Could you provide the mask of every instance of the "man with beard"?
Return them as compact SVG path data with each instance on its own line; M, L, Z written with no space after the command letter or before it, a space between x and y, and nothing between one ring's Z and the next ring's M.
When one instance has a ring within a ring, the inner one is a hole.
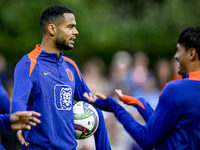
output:
M200 106L200 45L200 27L192 27L184 30L180 35L177 45L177 49L176 53L174 57L176 59L178 66L178 73L183 75L184 79L172 81L167 84L166 85L160 95L158 104L155 111L148 105L143 98L135 98L130 96L124 95L120 89L116 89L116 93L119 99L123 101L126 104L132 105L136 107L145 120L147 124L143 125L138 122L121 106L117 102L117 101L100 93L97 94L95 98L91 94L84 93L85 98L87 98L89 102L94 103L98 107L104 110L109 111L114 113L117 118L127 131L136 141L142 149L151 149L155 148L157 150L200 150L200 112L199 114Z
M42 41L40 45L36 45L35 49L20 60L16 66L15 71L14 88L12 104L12 112L27 110L34 110L41 113L41 124L29 131L25 131L19 130L17 134L18 138L22 145L22 150L26 149L49 150L72 150L76 149L77 145L75 138L75 130L73 114L73 103L74 99L84 101L86 101L82 94L85 92L90 92L89 88L88 88L76 63L70 58L63 56L62 50L69 50L74 48L74 41L79 33L76 28L76 24L75 17L72 11L66 7L59 5L53 5L46 8L41 15L40 23L43 35ZM101 110L97 109L100 121L99 126L94 136L97 150L107 150L111 149L109 143L104 119Z

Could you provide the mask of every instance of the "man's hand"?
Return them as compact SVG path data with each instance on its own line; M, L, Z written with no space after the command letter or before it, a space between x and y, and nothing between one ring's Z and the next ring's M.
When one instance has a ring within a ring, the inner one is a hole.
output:
M35 117L40 117L41 115L41 114L34 111L24 111L22 112L17 112L10 115L10 119L11 125L12 130L16 130L25 129L30 130L31 128L31 126L35 126L40 123L42 122L38 119Z
M83 95L83 97L85 97L89 103L93 103L91 104L95 103L95 102L97 98L97 97L92 95L92 93L87 93L86 91Z
M93 97L92 93L84 93L83 96L87 99L89 103L93 103L96 107L105 111L112 112L114 112L115 106L119 105L116 100L112 98L101 93L96 93Z
M18 130L17 133L16 137L17 135L17 139L21 144L26 146L26 148L29 144L29 143L25 141L24 137L23 132L22 130Z
M101 93L97 93L94 95L91 93L86 93L86 91L83 95L88 101L90 103L96 103L94 102L98 99L97 98L103 99L101 100L104 100L108 97L106 96L105 95Z
M115 92L119 100L123 100L122 99L123 94L121 89L115 89Z

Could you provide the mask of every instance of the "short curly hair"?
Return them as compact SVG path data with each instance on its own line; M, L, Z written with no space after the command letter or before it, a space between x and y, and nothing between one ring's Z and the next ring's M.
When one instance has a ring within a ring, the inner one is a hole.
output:
M58 25L64 18L63 14L66 13L73 13L72 10L71 10L68 8L64 6L60 5L54 5L47 7L43 12L40 19L40 25L43 33L44 32L45 32L47 27L49 23L54 23L52 24Z
M200 27L198 26L196 27L191 27L187 28L184 30L182 32L179 37L178 42L180 44L184 46L186 50L187 50L193 47L194 48L195 48L199 56L200 56Z

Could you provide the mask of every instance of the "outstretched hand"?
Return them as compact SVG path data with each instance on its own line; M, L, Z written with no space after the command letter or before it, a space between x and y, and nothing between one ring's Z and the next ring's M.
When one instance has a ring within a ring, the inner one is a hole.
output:
M111 97L105 95L101 93L97 93L94 95L91 94L93 93L84 93L83 95L86 99L87 101L88 99L88 102L93 104L98 108L105 111L110 112L114 112L116 107L120 106L117 102L116 100Z
M41 115L41 114L34 111L24 111L22 112L17 112L10 115L10 119L11 125L12 130L16 130L25 129L30 130L31 128L31 126L35 126L40 123L42 122L37 118L35 117L40 117Z
M123 94L121 89L115 89L115 92L119 100L123 100L122 99Z
M86 93L86 91L83 95L88 101L90 103L96 103L94 102L98 99L97 98L103 99L101 100L104 100L108 97L106 96L105 95L101 93L97 93L94 95L91 93Z

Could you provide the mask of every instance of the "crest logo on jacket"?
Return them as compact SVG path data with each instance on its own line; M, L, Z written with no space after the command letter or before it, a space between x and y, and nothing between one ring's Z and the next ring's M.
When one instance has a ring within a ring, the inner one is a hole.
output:
M70 81L72 82L74 79L73 75L70 69L66 69L67 74Z
M68 85L55 85L54 88L54 97L55 105L58 110L71 110L72 108L72 88Z

